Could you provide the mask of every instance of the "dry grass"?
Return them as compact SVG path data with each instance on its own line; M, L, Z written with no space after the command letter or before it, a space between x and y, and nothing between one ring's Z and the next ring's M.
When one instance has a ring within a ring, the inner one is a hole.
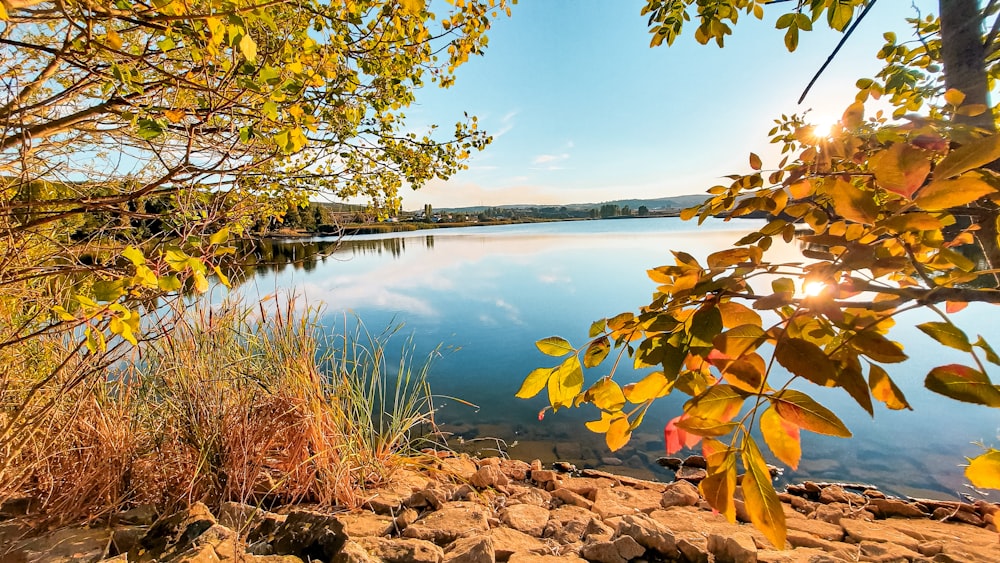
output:
M44 513L56 520L103 517L120 508L151 502L164 510L198 500L212 505L227 500L264 504L300 502L350 506L360 504L368 488L386 478L410 451L416 432L430 422L432 407L426 381L427 362L414 364L409 343L403 344L398 363L389 361L386 350L395 331L371 334L361 326L332 337L319 325L317 311L295 314L294 302L277 307L252 309L232 304L180 314L158 335L112 368L94 367L82 384L45 388L50 406L26 428L31 438L0 443L9 456L0 472L0 499L27 494L40 500ZM13 398L32 382L5 377L0 422L10 423L19 417Z

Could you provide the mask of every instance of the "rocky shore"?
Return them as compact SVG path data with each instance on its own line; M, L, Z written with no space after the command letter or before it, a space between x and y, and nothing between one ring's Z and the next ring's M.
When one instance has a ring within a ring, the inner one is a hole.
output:
M967 563L1000 561L996 519L1000 509L995 503L896 499L864 486L805 482L781 493L788 529L788 546L779 551L749 524L738 500L738 523L731 524L708 507L691 481L653 482L594 470L562 471L514 460L494 458L479 460L463 456L446 458L420 470L400 469L390 483L371 494L363 509L352 511L319 510L303 504L268 510L246 504L224 503L213 510L199 503L172 515L160 515L147 506L128 510L99 526L67 528L32 536L30 503L9 502L0 507L0 563L129 561L297 563L315 561L330 563L464 563L578 561L621 563L628 561L661 561L761 563L866 561Z

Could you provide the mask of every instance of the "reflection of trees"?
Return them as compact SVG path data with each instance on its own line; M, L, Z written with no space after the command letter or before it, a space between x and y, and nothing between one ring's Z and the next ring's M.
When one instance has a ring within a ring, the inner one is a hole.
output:
M355 257L389 255L395 259L401 257L406 250L407 242L421 244L428 248L434 248L434 237L429 235L421 238L409 238L397 237L377 239L310 239L294 240L266 239L254 241L243 241L238 248L238 259L234 261L227 275L237 284L250 279L257 275L281 271L290 266L297 270L308 272L314 271L320 262L325 261L328 257L338 260L349 260Z

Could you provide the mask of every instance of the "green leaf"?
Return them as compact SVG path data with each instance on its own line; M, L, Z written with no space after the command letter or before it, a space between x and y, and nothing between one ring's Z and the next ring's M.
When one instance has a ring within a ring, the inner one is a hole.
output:
M691 337L690 346L695 347L711 347L715 338L723 330L722 316L717 307L713 306L702 306L692 317L689 332Z
M964 332L953 324L946 322L929 322L917 325L917 328L938 342L946 346L966 352L972 351L972 346L968 338Z
M548 379L548 389L549 401L555 411L563 407L572 407L573 400L582 389L584 379L581 365L577 355L570 355L561 365L556 368Z
M969 465L965 470L965 475L975 487L996 489L1000 489L1000 451L994 449L990 449L985 453L975 458L969 459Z
M984 352L988 361L996 365L1000 365L1000 358L989 344L985 341L981 335L979 335L977 342L972 345L981 348Z
M129 244L122 253L122 256L130 261L133 265L138 266L145 264L146 260L141 250Z
M116 302L124 293L123 284L123 280L106 281L102 280L94 283L92 290L94 299L98 301L107 302Z
M934 179L941 180L957 176L970 170L984 166L1000 158L1000 135L995 134L975 140L953 150L934 168Z
M602 320L594 321L591 325L588 334L589 338L593 338L599 335L605 331L607 326L606 323L606 319L600 319Z
M833 362L817 345L799 338L790 338L779 341L775 351L775 359L791 373L822 386L832 386L836 380L836 370Z
M169 275L165 276L158 277L158 285L159 289L166 292L179 291L183 286L179 278L175 275Z
M796 390L787 389L768 397L776 411L782 418L799 427L815 433L840 437L850 437L851 433L839 418L828 409L824 407L808 396Z
M886 363L899 363L909 358L903 351L899 344L889 340L881 334L869 330L857 333L849 339L849 345L859 352L876 361Z
M165 131L161 124L154 120L148 119L139 119L137 123L139 127L138 136L145 140L150 140L160 135Z
M536 341L536 347L544 354L554 357L561 357L566 355L575 351L571 344L566 340L557 336L552 336Z
M979 404L995 407L1000 407L1000 391L991 382L985 374L971 367L957 364L950 364L932 369L925 378L925 387L932 391L963 402Z
M869 386L873 397L886 405L886 407L892 410L912 409L901 390L895 384L884 369L874 364L871 364L869 374Z
M584 354L584 358L583 363L585 367L590 368L595 367L602 363L608 355L610 351L610 343L607 337L602 337L591 342L588 346Z
M228 227L224 227L215 233L210 236L209 241L210 245L220 245L225 243L229 240L230 232Z

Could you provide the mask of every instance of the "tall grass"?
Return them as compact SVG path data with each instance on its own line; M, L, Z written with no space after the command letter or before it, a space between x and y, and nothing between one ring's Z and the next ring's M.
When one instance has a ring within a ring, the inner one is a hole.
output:
M127 506L150 503L166 510L177 504L198 501L214 504L226 500L272 504L299 502L349 506L361 504L368 488L387 478L410 452L421 427L431 422L432 406L427 381L428 361L416 361L410 341L401 345L397 361L391 361L387 346L394 345L395 329L372 334L360 323L333 336L320 325L320 313L313 308L297 313L294 301L275 306L228 304L215 307L201 306L179 314L124 362L101 370L91 384L75 386L54 401L43 422L36 423L34 437L15 453L7 478L0 480L0 498L26 495L38 498L45 513L62 518L97 517ZM3 412L8 420L17 413Z

